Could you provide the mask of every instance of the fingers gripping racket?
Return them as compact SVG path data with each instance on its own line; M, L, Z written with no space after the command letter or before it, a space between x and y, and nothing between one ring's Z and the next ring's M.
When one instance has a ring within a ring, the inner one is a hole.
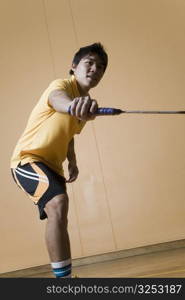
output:
M123 110L115 108L101 107L100 108L99 107L95 113L96 116L116 115L119 115L124 113L131 114L185 114L185 111L182 110L178 111L164 111L154 110L150 111L144 110ZM70 115L70 108L69 106L68 112Z

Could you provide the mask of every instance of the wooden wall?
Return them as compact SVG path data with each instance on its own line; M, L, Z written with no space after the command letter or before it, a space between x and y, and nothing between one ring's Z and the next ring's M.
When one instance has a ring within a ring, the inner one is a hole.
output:
M1 109L1 199L0 222L1 245L0 250L0 273L50 263L44 241L45 221L39 221L37 209L15 185L10 175L9 164L10 158L15 145L26 124L28 116L44 90L54 78L67 78L73 56L80 47L99 41L103 43L109 55L109 65L101 84L90 93L103 106L119 107L125 109L185 109L185 55L185 41L184 37L185 25L185 2L181 0L92 0L3 0L0 4L0 25L1 47L0 51ZM73 258L81 257L181 239L185 238L185 192L184 188L185 168L185 143L184 139L185 117L181 115L124 115L115 117L100 117L86 126L81 135L76 137L76 149L80 172L79 178L75 183L67 185L70 199L69 226Z

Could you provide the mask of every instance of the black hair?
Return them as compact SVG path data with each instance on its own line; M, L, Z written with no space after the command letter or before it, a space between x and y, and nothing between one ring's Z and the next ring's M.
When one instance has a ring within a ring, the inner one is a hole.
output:
M81 47L75 54L73 59L72 64L78 65L78 64L83 57L90 53L94 53L98 55L102 61L104 65L104 72L105 72L108 62L108 56L102 44L100 43L96 43L83 47ZM69 72L70 75L74 74L74 71L71 69Z

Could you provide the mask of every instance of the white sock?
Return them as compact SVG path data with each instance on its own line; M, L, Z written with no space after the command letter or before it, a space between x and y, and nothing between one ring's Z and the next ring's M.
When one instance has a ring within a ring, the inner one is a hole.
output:
M57 262L51 262L51 265L54 273L57 278L70 278L71 276L71 258L68 259L63 261Z

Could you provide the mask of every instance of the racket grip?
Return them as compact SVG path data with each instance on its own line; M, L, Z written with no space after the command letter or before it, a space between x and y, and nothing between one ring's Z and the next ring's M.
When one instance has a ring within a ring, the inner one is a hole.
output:
M100 107L100 109L99 107L95 113L95 115L99 116L100 115L118 115L122 113L123 111L120 109L112 108L104 107Z
M124 112L120 109L113 108L103 107L99 107L94 114L94 115L98 116L111 115L118 115ZM69 115L71 112L71 108L69 105L68 111Z

